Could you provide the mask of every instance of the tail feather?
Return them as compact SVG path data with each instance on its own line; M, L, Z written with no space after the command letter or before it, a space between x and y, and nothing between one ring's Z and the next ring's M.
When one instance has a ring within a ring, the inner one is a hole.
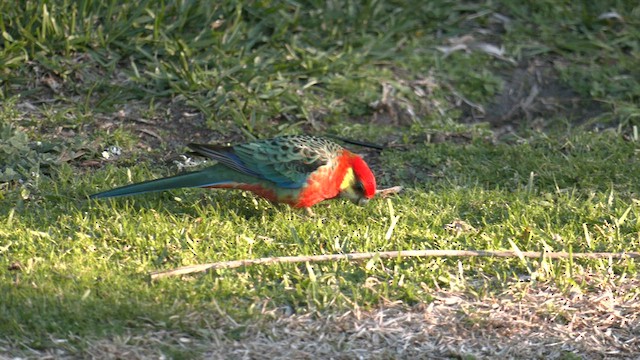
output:
M162 191L180 188L203 187L219 185L232 182L230 181L220 180L218 175L216 177L214 172L206 171L210 169L206 169L199 171L186 173L164 178L142 182L121 187L91 195L90 198L107 198L141 194L145 193Z

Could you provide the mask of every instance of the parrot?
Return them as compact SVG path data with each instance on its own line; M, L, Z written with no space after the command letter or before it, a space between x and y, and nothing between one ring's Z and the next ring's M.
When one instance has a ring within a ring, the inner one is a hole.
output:
M192 143L187 145L194 153L218 161L214 165L200 170L129 185L91 195L93 199L116 197L183 188L203 188L236 189L249 191L274 203L284 203L296 208L303 208L313 215L310 207L322 201L337 198L345 198L358 205L365 205L376 193L376 182L375 177L368 165L362 158L332 141L324 138L308 135L289 135L266 139L258 140L232 146Z

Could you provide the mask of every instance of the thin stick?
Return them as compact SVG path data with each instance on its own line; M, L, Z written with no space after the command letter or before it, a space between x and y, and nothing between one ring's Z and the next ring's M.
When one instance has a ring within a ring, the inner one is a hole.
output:
M389 188L381 189L376 190L376 195L383 197L386 197L390 195L399 193L403 190L403 186L394 186Z
M175 269L154 272L150 274L152 281L164 277L176 276L211 270L226 269L263 264L337 261L337 260L360 261L377 257L381 259L389 259L407 257L515 257L561 259L575 258L582 259L619 259L640 258L640 252L614 253L578 253L556 252L535 252L476 250L408 250L406 251L396 251L338 254L303 256L275 257L228 261L180 267Z

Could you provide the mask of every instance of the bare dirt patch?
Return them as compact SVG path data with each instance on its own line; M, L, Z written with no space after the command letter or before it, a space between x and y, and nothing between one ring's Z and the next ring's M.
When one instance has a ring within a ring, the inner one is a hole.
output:
M461 121L467 122L484 121L489 123L495 128L510 126L515 129L527 124L539 130L543 130L547 125L548 118L566 118L571 124L580 124L603 113L605 109L601 103L581 96L567 85L562 82L557 67L562 66L562 59L545 59L539 58L520 63L511 71L502 73L504 84L501 92L496 96L490 104L486 105L484 113L479 113L473 108L467 105Z

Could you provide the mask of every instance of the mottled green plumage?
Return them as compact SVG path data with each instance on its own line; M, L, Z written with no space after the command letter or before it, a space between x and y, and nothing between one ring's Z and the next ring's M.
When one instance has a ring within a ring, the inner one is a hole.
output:
M188 146L198 153L211 158L241 173L274 182L277 186L287 188L300 188L305 184L309 175L320 167L326 165L334 167L337 158L342 154L343 148L332 141L317 137L302 135L293 135L264 140L260 140L230 147L222 147L214 145L206 145L192 144Z

